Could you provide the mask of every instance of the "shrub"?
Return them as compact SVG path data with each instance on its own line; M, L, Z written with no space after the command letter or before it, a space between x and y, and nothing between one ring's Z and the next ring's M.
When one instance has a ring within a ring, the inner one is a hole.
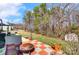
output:
M79 55L79 42L67 42L71 47L68 49L72 50L68 52L68 54L73 55Z
M71 28L72 30L76 30L78 27L77 25L73 24L72 23Z

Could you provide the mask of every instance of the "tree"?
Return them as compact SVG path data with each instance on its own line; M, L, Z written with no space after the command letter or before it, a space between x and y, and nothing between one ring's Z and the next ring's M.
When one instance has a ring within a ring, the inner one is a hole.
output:
M30 10L30 13L28 10L25 17L25 21L26 23L24 24L27 24L27 29L29 30L31 29L29 29L31 24L33 23L35 25L31 25L34 26L33 30L34 28L34 32L39 33L40 32L42 34L48 34L49 36L53 36L53 34L57 36L55 37L59 36L57 37L61 37L61 36L66 34L67 30L69 32L71 32L72 28L71 27L72 21L70 17L72 15L73 9L74 11L77 5L75 7L75 4L65 3L67 4L55 4L57 5L51 4L54 6L50 6L50 8L47 7L48 4L44 3L43 3L38 6L34 7L33 12L33 14ZM65 24L65 23L67 23L66 27Z
M42 16L41 19L42 19L41 22L42 31L45 32L42 34L47 34L48 25L49 21L49 11L47 9L46 3L42 3L41 5L40 3L40 15Z
M40 18L39 10L39 6L37 6L33 9L34 13L33 11L34 21L34 29L36 33L39 32L39 25L40 21L39 16Z
M24 19L25 23L26 21L27 27L27 28L31 33L30 39L32 39L32 30L31 26L32 28L31 23L32 19L32 15L31 11L27 11L25 16Z
M40 3L40 7L42 11L42 13L46 13L47 12L46 3L42 3L41 5Z

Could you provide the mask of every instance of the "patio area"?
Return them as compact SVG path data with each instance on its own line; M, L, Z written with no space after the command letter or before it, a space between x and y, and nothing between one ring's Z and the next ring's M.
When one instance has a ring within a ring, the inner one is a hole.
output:
M33 45L35 49L31 54L32 55L60 55L64 52L60 51L62 50L58 51L54 50L52 47L37 40L30 40L23 37L22 38L22 43L20 47L24 49L27 47L22 45L28 43L34 44ZM25 55L25 54L24 53L24 55Z

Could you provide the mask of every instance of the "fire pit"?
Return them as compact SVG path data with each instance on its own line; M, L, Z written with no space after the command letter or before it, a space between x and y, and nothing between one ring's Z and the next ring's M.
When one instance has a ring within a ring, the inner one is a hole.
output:
M34 48L33 44L29 43L23 43L25 44L21 44L20 49L21 52L27 54L29 54L30 56L31 52L35 51L34 50Z

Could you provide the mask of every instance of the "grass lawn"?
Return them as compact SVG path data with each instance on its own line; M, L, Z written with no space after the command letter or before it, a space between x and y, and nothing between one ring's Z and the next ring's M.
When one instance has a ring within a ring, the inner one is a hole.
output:
M70 44L68 42L61 40L57 38L53 38L41 35L42 34L38 34L32 33L32 35L33 41L35 39L39 41L49 45L52 46L54 45L52 44L60 44L62 46L62 50L65 52L63 53L70 54L72 53L71 47L72 48ZM25 32L21 30L19 30L18 33L24 37L29 37L30 36L30 32Z

